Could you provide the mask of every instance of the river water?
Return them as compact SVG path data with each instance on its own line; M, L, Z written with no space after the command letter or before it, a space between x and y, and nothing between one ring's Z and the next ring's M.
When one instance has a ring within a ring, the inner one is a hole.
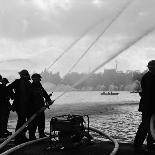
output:
M54 99L57 98L57 99L54 103L50 108L51 109L46 110L46 132L48 132L49 134L50 118L56 115L67 114L74 114L89 115L90 121L90 126L98 129L101 130L107 134L120 142L128 142L132 143L134 139L140 120L141 113L138 112L138 105L140 97L137 93L132 93L125 91L119 92L119 95L101 95L99 91L92 91L82 92L80 91L78 92L74 91L76 92L71 92L65 93L62 97L58 97L63 93L59 92L54 92L52 97L50 98ZM14 131L15 126L17 117L16 118L16 114L11 112L8 127L11 131Z

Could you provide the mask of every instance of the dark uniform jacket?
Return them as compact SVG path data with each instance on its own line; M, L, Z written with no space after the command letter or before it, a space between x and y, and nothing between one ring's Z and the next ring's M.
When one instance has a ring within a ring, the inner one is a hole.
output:
M12 99L13 94L14 93L10 91L7 86L6 86L2 84L0 84L0 108L2 109L7 108L5 109L9 109L11 105L9 101L10 99L11 97Z
M33 112L35 112L39 110L45 105L45 101L51 101L50 97L49 96L45 90L40 83L36 84L32 82L31 87L32 90L30 91L32 92L31 97L32 105L31 107L33 108L31 108Z
M14 99L12 107L12 110L19 111L26 111L28 108L29 103L31 102L30 98L31 92L31 82L27 80L20 78L22 79L17 79L9 85L8 84L9 89L14 90Z
M149 71L142 77L141 83L141 87L142 89L140 103L139 107L139 111L144 112L152 113L155 112L155 75Z

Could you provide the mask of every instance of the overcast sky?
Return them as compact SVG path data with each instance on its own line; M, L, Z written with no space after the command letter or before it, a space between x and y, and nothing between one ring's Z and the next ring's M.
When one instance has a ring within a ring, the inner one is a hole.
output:
M39 72L49 67L54 60L77 39L83 34L89 30L89 33L86 35L67 53L53 66L49 69L55 72L59 72L64 76L70 68L95 39L104 31L106 27L119 13L122 8L128 4L127 8L122 13L112 24L103 35L89 51L73 71L84 72L89 72L100 64L108 59L115 53L126 46L126 45L152 27L155 27L155 22L154 18L155 14L155 0L78 0L0 0L0 74L5 75L17 74L17 72L24 68L28 69L31 72ZM116 62L118 62L118 70L145 70L148 61L155 58L155 34L153 31L152 33L136 43L136 44L107 64L98 71L102 71L106 68L114 67ZM129 5L128 1L132 1Z

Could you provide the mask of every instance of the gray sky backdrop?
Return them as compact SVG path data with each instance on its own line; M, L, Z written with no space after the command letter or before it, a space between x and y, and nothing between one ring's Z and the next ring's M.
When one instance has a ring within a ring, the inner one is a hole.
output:
M24 68L28 69L31 72L39 72L49 67L50 64L75 40L96 23L100 23L93 27L90 32L86 35L67 53L53 66L49 69L55 72L59 72L64 76L70 68L86 49L105 28L118 13L127 3L129 1L133 1L122 14L115 21L81 61L73 71L82 72L89 72L104 61L109 58L113 53L117 52L135 38L152 27L155 27L155 22L154 18L155 14L155 0L0 0L0 74L5 75L17 75L17 72ZM107 68L114 68L116 60L118 63L118 70L140 70L142 71L146 69L147 62L151 59L155 59L155 32L144 38L109 63L102 67L99 71L100 72Z

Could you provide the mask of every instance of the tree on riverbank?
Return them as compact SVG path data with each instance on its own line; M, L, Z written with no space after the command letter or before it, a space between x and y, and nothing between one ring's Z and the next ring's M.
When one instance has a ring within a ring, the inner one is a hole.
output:
M52 90L54 84L56 89L58 89L58 87L63 89L62 87L67 87L67 89L76 90L116 90L120 91L127 90L132 91L136 90L136 91L140 90L139 81L140 81L143 74L142 72L136 71L118 72L114 69L105 70L104 73L94 73L94 74L90 76L90 78L83 82L79 85L77 87L73 88L71 86L80 79L87 75L86 73L81 73L73 72L68 74L63 77L61 77L59 73L55 73L49 72L45 69L42 73L41 71L42 79L42 83L49 83L48 85L48 89L50 89L50 85L49 84L53 84L52 86Z

